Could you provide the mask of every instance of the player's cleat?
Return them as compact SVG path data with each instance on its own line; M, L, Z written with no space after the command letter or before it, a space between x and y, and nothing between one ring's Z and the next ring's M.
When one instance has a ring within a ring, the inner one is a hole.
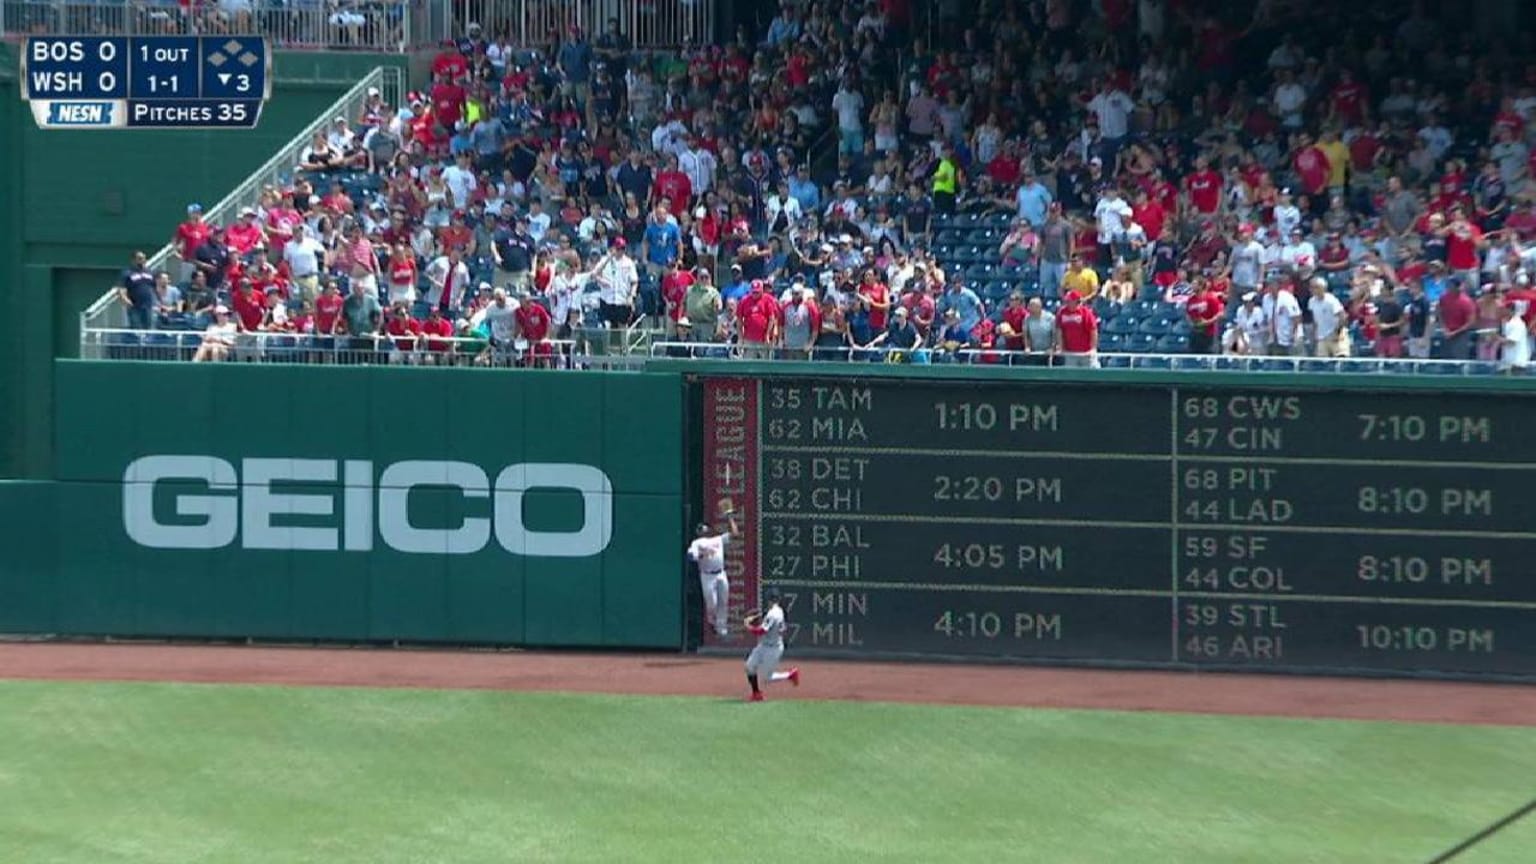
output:
M796 667L792 667L789 671L787 680L794 686L796 687L800 686L800 670Z
M752 692L747 701L754 702L760 702L766 700L763 691Z

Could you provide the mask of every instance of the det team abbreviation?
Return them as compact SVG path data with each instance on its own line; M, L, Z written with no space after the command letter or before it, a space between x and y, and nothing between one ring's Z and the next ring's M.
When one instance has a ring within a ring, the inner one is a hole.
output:
M1197 388L1070 383L771 378L720 385L755 392L712 400L748 429L715 432L742 444L705 452L705 460L740 459L752 481L736 490L755 511L760 578L783 591L802 647L861 655L900 654L1275 668L1305 671L1405 671L1431 674L1536 676L1536 581L1524 579L1536 542L1526 506L1536 482L1536 453L1523 429L1536 400L1511 394Z
M271 48L263 37L240 35L192 37L96 37L48 36L28 37L21 55L22 97L29 102L38 126L48 129L173 128L255 128L271 89Z

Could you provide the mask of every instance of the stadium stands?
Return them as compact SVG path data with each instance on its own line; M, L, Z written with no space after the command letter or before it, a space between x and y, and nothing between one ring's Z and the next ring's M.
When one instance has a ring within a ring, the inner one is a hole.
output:
M1367 3L1358 20L1379 20L1383 41L1337 25L1342 10L1266 3L1227 19L1186 15L1167 2L1066 4L1038 23L1018 3L983 4L995 26L985 33L952 22L919 39L902 1L865 4L786 4L758 37L667 53L635 54L625 33L564 28L552 44L508 49L476 27L434 58L431 81L395 106L374 100L299 158L306 169L253 214L274 269L261 276L244 255L206 248L196 218L180 229L187 260L200 261L212 284L124 302L152 306L160 330L203 331L216 304L236 305L242 280L285 302L237 315L237 331L293 334L299 343L265 337L257 359L322 359L340 321L357 363L384 353L355 347L359 338L426 346L428 308L440 307L456 336L478 347L447 362L535 362L539 343L589 341L621 353L639 346L684 356L794 356L927 357L889 347L929 348L945 359L1048 362L1087 351L1111 366L1272 370L1519 372L1529 363L1536 263L1536 87L1511 52L1488 51L1473 62L1412 63L1433 21L1420 8L1390 29L1391 2ZM315 268L361 316L318 309L298 278ZM133 356L202 337L133 334L103 345ZM1015 293L1043 301L1031 324L1008 308ZM524 315L487 314L501 290ZM1067 290L1084 295L1086 313L1058 308ZM300 222L320 244L314 253L292 237ZM1125 297L1106 294L1110 278L1130 281ZM372 255L357 255L355 225ZM1194 353L1245 358L1227 364ZM404 300L405 324L388 311ZM1077 255L1092 272L1065 267Z

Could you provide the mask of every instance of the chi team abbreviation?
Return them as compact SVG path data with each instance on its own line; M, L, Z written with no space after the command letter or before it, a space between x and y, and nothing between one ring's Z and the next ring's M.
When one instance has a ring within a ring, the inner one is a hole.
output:
M249 458L241 460L239 471L230 461L206 455L148 455L132 461L123 474L123 524L128 537L141 546L164 549L218 549L239 542L244 549L371 552L376 534L389 549L408 554L475 554L489 545L492 537L508 553L530 557L590 557L602 553L611 542L613 523L612 483L606 473L596 466L571 463L523 463L506 466L492 480L481 466L459 461L413 460L389 464L377 475L372 461L286 458ZM408 505L412 490L453 488L465 499L491 500L492 516L466 516L455 527L420 527L412 524ZM528 530L523 517L524 494L533 489L574 491L582 497L582 527L571 531ZM156 488L169 483L207 486L207 491L176 491L172 509L178 522L165 523L156 509ZM340 516L340 525L292 525L292 516L312 521ZM301 484L337 484L341 488L305 490ZM336 492L340 491L341 513L336 508Z

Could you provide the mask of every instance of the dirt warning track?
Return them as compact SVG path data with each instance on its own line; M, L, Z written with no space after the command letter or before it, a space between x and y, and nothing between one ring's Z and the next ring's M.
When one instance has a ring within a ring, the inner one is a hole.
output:
M813 661L805 664L804 687L783 693L782 698L1306 717L1471 724L1536 725L1536 687L1519 685L1023 667ZM672 654L616 654L211 646L132 644L0 643L0 679L135 681L323 686L393 687L710 696L732 695L744 691L740 660Z

